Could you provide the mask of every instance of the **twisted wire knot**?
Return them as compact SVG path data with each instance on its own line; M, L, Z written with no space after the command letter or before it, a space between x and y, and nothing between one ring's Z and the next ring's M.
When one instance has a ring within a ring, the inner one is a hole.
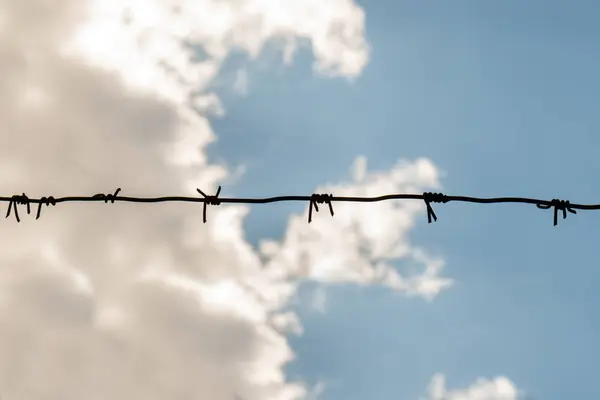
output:
M319 208L318 204L327 204L329 207L329 212L333 218L334 213L333 212L333 205L331 204L331 200L334 196L331 194L323 194L313 193L310 197L310 206L308 210L308 223L312 222L312 211L314 206L315 211L319 212Z
M207 205L212 205L217 206L221 204L221 202L219 198L218 197L221 191L221 186L218 186L218 187L217 191L215 195L207 195L199 189L197 187L197 192L203 196L204 197L203 216L203 223L207 223L206 211L207 213Z
M572 208L569 200L552 199L548 205L544 204L536 204L537 207L541 209L548 209L552 207L554 208L554 226L556 226L558 222L558 211L561 210L563 214L563 219L567 219L567 211L573 214L577 214L576 210Z
M312 194L310 200L309 212L308 217L308 223L312 222L312 211L314 206L315 211L319 212L318 204L327 204L329 208L331 216L334 216L334 213L331 201L332 201L333 195L331 194Z
M93 198L101 199L104 200L105 204L109 202L109 201L114 204L118 194L121 190L121 188L117 188L115 192L112 194L102 194L102 193L94 195Z
M29 199L24 192L22 195L16 195L12 196L11 201L10 199L8 210L5 218L9 217L11 213L11 210L14 210L14 214L17 222L20 222L20 218L19 218L17 205L21 204L27 206L27 214L30 214L31 211Z
M442 193L424 192L422 196L427 208L428 223L432 223L432 216L434 221L437 221L437 217L432 207L431 207L430 203L446 203L449 201L447 196Z
M56 199L52 196L48 196L50 197L42 197L39 202L37 211L36 220L40 218L41 213L42 205L51 206L49 205L55 206L56 204Z

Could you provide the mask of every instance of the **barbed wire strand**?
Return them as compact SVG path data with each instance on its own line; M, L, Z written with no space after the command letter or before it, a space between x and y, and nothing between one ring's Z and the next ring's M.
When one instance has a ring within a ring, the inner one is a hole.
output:
M26 205L27 214L31 213L31 204L38 204L36 219L40 218L42 206L55 206L60 203L77 202L97 202L101 201L114 203L119 202L141 203L186 202L203 203L203 222L207 223L207 209L208 205L217 206L224 203L249 204L261 204L292 201L309 201L308 224L312 221L313 208L318 212L318 204L328 204L330 215L334 217L333 202L377 202L395 200L421 200L425 202L427 211L428 222L437 221L437 217L430 203L438 203L459 202L484 204L503 203L516 203L531 204L545 210L553 208L554 212L554 226L558 225L558 212L562 211L563 219L567 218L567 212L577 214L576 210L600 210L600 204L577 204L558 199L546 200L530 198L512 197L483 198L464 196L452 196L441 193L425 192L421 194L390 194L374 197L359 197L337 196L330 194L313 194L309 196L296 196L292 195L261 198L220 198L221 186L219 186L215 195L208 195L198 188L197 192L203 197L168 196L162 197L140 197L118 196L121 191L121 187L111 194L98 193L92 196L72 196L56 198L52 196L37 198L30 198L24 193L7 197L0 196L0 202L9 202L6 218L14 214L16 221L20 222L17 205Z

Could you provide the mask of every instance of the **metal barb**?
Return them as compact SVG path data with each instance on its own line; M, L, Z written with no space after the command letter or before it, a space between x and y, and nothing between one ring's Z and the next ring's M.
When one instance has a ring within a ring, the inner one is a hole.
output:
M113 194L108 194L108 195L101 193L97 194L92 197L95 199L99 199L104 200L105 204L109 201L114 204L115 200L117 200L117 196L118 194L121 190L121 188L117 188Z
M561 210L563 214L563 219L567 219L567 211L573 214L577 214L576 210L572 208L570 202L567 200L554 199L550 201L550 204L536 204L537 207L541 209L550 209L552 206L554 209L554 226L557 226L558 222L558 211Z
M56 204L56 199L52 196L48 196L50 197L42 197L39 202L36 216L36 220L40 218L41 213L42 205L51 206L49 205L55 206Z
M312 219L312 210L314 206L315 211L318 212L318 204L327 204L329 208L331 216L334 216L334 213L332 205L332 201L333 195L329 194L312 194L310 200L308 218L308 223L311 223Z
M19 224L20 220L17 205L21 204L27 206L27 214L30 214L31 211L29 199L24 192L22 195L14 195L9 202L9 206L5 218L9 217L11 213L11 210L14 210L14 214L16 219Z
M221 190L221 186L218 186L218 187L217 191L215 195L207 195L199 189L197 188L198 193L202 195L205 199L204 201L203 214L203 223L207 222L206 212L207 214L207 205L212 205L217 206L221 204L221 200L217 197L220 195Z
M427 208L428 223L432 223L432 219L437 222L437 217L430 203L445 203L449 201L446 195L441 193L424 192L422 196Z

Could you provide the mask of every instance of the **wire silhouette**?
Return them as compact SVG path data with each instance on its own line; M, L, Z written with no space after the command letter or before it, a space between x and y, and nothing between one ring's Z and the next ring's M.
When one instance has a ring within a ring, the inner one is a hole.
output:
M20 220L17 205L26 205L27 214L31 214L31 204L38 204L36 219L40 218L42 206L55 206L60 203L75 202L97 202L101 201L114 203L119 202L141 203L186 202L203 203L203 222L207 223L207 209L208 205L217 206L223 203L252 204L261 204L291 201L309 201L308 224L312 221L313 208L318 212L318 204L327 204L331 215L334 217L333 202L377 202L395 200L421 200L425 202L427 211L428 223L438 220L431 203L463 202L484 204L503 203L519 203L536 205L537 208L547 210L553 207L554 213L554 226L558 225L558 212L562 211L563 219L567 219L567 213L577 214L576 210L600 210L600 204L577 204L558 199L546 200L516 197L483 198L464 196L452 196L439 193L425 192L421 194L390 194L374 197L357 197L335 196L331 194L313 194L309 196L281 196L262 198L220 198L221 186L219 186L215 195L208 195L198 188L197 192L203 197L168 196L162 197L139 197L119 196L121 187L111 194L98 193L92 196L73 196L56 198L52 196L37 198L29 198L25 193L8 197L0 197L0 202L9 202L6 218L13 214L18 223Z

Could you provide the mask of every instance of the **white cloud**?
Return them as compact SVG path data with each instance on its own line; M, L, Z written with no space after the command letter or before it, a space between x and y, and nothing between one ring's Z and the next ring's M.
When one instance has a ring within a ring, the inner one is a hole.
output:
M292 218L284 242L272 244L267 265L245 239L242 223L249 209L243 206L211 207L208 224L202 224L201 206L186 204L135 205L87 203L46 207L39 221L21 211L21 225L9 219L0 225L0 348L0 388L3 398L63 400L199 398L230 399L236 394L245 400L294 399L308 392L303 385L286 381L282 367L294 357L283 333L302 331L296 315L279 312L294 293L298 277L366 283L381 282L404 292L431 296L450 283L438 276L441 266L407 244L406 235L424 206L415 204L369 206L369 210L337 204L335 220L319 214L308 229L303 216ZM0 184L4 193L25 193L32 197L111 192L121 186L123 195L151 196L195 192L196 186L208 193L231 174L225 166L208 164L204 149L215 138L207 119L192 111L192 107L222 112L217 96L203 91L217 72L226 54L237 47L255 54L269 40L282 36L290 46L299 38L310 39L320 70L351 77L359 74L369 55L363 36L363 11L350 1L325 2L306 0L274 6L268 1L101 0L89 1L0 0L0 111ZM412 163L404 162L389 172L365 175L364 181L335 186L336 194L418 189L437 184L436 168L425 159ZM394 256L410 257L426 267L424 276L402 279L387 263ZM209 58L197 63L190 61L183 39L204 46ZM336 257L327 261L324 248Z
M267 264L270 269L279 269L281 273L297 278L305 278L328 282L353 282L359 284L382 284L412 295L421 295L430 299L452 284L451 279L440 277L444 261L429 256L422 250L411 245L407 235L414 226L417 215L424 212L425 206L420 202L407 201L397 202L388 201L368 204L334 203L335 218L330 218L326 205L322 205L319 213L314 213L312 224L307 224L306 213L292 217L282 243L267 241L262 243L261 252L271 260ZM377 196L390 193L417 193L439 186L436 167L427 159L420 159L413 162L401 161L389 171L366 173L366 159L358 158L355 164L353 181L317 188L316 193L333 193L338 196ZM399 258L424 267L424 274L403 277L391 263Z
M512 381L503 376L499 376L492 379L478 378L473 384L466 388L462 389L446 389L445 376L441 374L437 374L432 377L428 387L428 395L427 400L516 400L520 399L520 392Z
M290 63L299 41L309 43L315 56L315 69L325 74L352 78L360 74L368 61L369 47L364 36L364 12L351 0L275 2L266 0L93 0L88 17L89 21L63 50L70 53L84 54L87 61L108 68L118 70L126 82L141 89L153 89L175 101L184 102L190 93L204 88L217 74L220 64L232 49L240 49L255 58L267 42L274 41L284 42L284 59ZM185 42L202 46L207 58L202 62L190 63L194 50ZM123 23L123 16L127 16L127 24Z

